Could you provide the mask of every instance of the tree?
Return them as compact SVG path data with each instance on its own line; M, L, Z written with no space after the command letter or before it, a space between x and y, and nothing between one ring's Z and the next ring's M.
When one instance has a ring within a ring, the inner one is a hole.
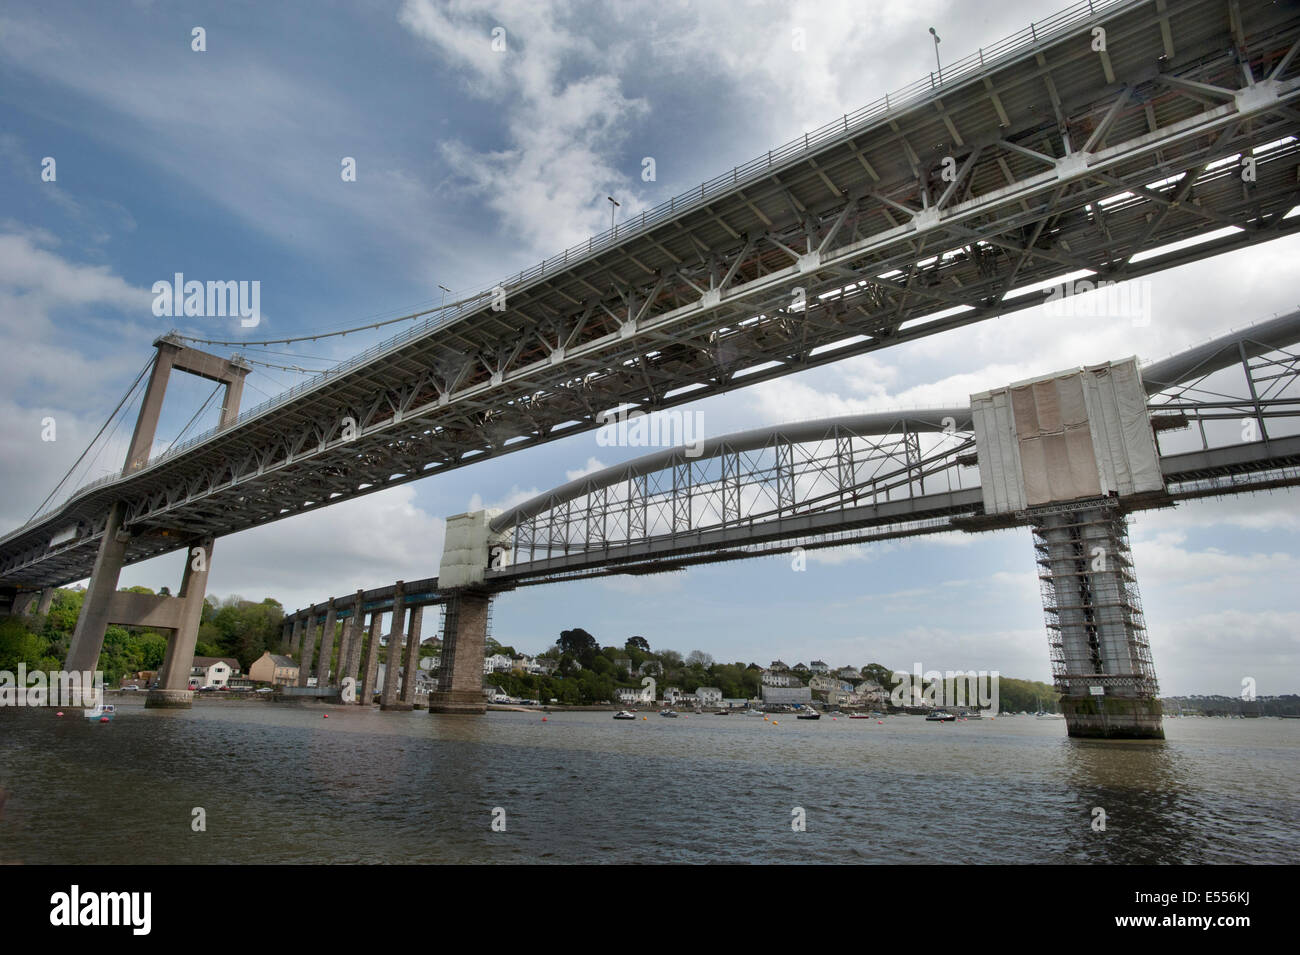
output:
M714 660L710 654L698 650L694 650L686 657L686 666L708 668L714 665Z
M625 649L629 650L636 649L648 653L651 649L647 640L640 635L629 637L625 644Z
M585 654L594 654L599 648L598 641L584 629L576 628L569 630L563 630L557 642L563 653L581 657Z

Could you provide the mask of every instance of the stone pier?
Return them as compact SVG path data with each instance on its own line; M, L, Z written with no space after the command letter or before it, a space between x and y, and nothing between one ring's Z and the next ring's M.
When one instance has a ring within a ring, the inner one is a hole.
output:
M295 655L300 653L302 644L304 620L301 610L293 617L292 630L288 654Z
M343 663L343 677L357 678L362 656L362 645L365 634L364 629L365 622L363 604L363 597L364 591L358 590L355 597L346 659ZM368 702L362 694L362 688L358 685L356 697L358 702Z
M403 680L400 699L402 703L414 706L419 661L421 630L423 607L413 606L409 610L406 644L403 669Z
M403 628L405 609L403 601L404 589L404 581L396 581L393 600L391 628L387 646L384 682L382 691L381 710L388 711L409 711L413 709L412 703L400 699L400 667L402 662Z
M334 598L330 598L326 606L322 628L319 657L316 670L317 688L323 689L332 685L330 681L332 658L336 631L335 604Z
M358 702L363 705L368 706L372 705L377 683L378 669L378 657L380 645L383 612L376 610L371 612L365 657L365 662L362 685L362 690Z
M486 590L466 590L454 593L446 603L444 638L437 690L430 695L429 713L448 714L482 714L486 712L486 701L483 689L483 673L489 604L492 597Z
M299 687L307 687L311 676L317 641L316 609L312 607L307 613L302 654L299 663Z

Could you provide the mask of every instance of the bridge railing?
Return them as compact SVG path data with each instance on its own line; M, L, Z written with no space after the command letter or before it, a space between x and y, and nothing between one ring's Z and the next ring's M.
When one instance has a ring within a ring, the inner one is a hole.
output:
M884 118L907 109L936 92L1053 39L1100 12L1130 4L1135 0L1078 0L1070 6L915 81L833 121L773 149L655 207L567 249L533 267L493 284L461 295L467 300L454 308L435 310L430 318L342 362L241 413L234 425L253 419L442 326L466 317L482 308L482 300L497 288L516 289L563 271L599 251L605 251L653 227L704 206L710 199L766 177L776 168L813 153L832 142L843 139ZM217 435L221 429L214 428L171 448L149 461L150 466L184 453ZM61 502L121 478L111 474L79 488Z

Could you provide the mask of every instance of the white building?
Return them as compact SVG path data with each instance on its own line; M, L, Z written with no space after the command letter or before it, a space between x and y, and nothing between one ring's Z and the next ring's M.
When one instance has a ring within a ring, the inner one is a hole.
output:
M229 684L231 677L239 673L239 665L237 660L233 658L219 658L195 656L192 664L190 683L196 683L200 687L210 685L219 687Z
M624 687L616 688L615 695L617 701L626 704L652 704L654 700L650 686L638 688L630 688Z
M512 671L513 665L513 659L508 655L498 653L485 657L483 673L488 674L496 672L508 673Z
M803 685L801 680L793 673L769 669L762 672L761 679L764 686L785 687L798 687Z
M696 689L696 695L699 699L700 703L704 705L720 705L723 698L723 694L721 689L714 687L702 687Z

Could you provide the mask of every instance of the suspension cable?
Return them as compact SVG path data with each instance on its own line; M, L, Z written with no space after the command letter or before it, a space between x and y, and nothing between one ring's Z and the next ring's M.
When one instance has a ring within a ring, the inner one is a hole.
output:
M218 391L220 389L225 386L225 382L218 382L202 405L189 421L178 435L168 444L168 450L175 446L188 431L207 408Z
M157 358L154 354L147 361L128 390L122 397L113 411L94 437L68 471L28 520L33 520L57 493L86 456L134 392Z
M186 341L200 344L230 346L240 346L284 344L322 339L375 329L400 322L409 321L480 300L484 296L490 294L490 290L477 293L466 298L394 318L334 331L324 331L301 336L269 340L213 340L177 334L173 337Z

